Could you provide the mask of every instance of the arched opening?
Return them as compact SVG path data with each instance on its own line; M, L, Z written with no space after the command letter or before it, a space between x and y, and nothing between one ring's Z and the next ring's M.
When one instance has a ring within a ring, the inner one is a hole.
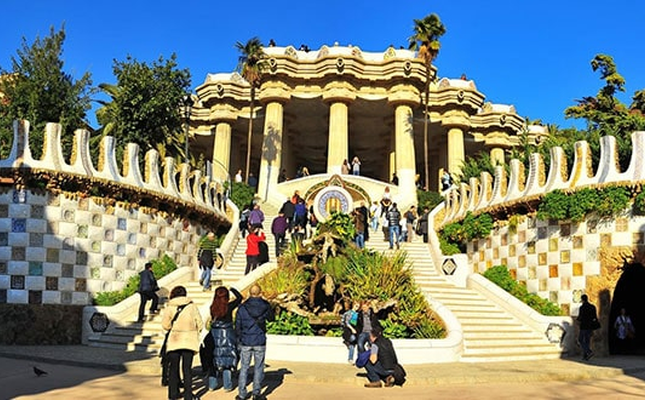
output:
M621 276L616 284L610 310L610 321L608 340L610 354L645 354L645 307L642 307L643 300L642 295L643 288L645 288L645 267L639 263L625 264ZM620 313L621 308L625 308L627 313L630 317L634 326L636 334L635 338L622 343L617 337L614 324Z

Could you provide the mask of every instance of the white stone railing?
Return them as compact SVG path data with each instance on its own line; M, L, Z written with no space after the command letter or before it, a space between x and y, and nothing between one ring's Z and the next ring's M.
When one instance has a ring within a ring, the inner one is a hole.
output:
M74 143L69 164L64 158L61 143L61 124L47 123L44 135L43 153L41 159L34 159L29 145L30 123L25 120L14 121L13 142L9 157L0 160L0 169L26 169L70 174L79 177L87 178L90 185L119 185L125 190L141 192L162 197L164 201L190 205L221 222L230 223L224 211L219 209L216 194L218 182L198 170L191 170L188 164L176 165L174 158L166 157L161 167L159 160L159 153L155 150L149 150L145 156L145 175L139 169L139 145L130 142L124 150L122 174L116 161L115 138L108 136L102 137L98 166L94 166L90 154L89 147L90 131L80 129L75 131Z
M501 207L510 206L514 203L540 197L556 189L569 190L596 185L630 183L645 180L645 161L642 156L645 152L645 130L632 133L632 157L628 168L623 172L619 172L616 138L612 136L602 137L600 143L600 157L598 167L594 174L591 163L591 151L586 141L575 142L575 159L569 174L567 174L567 163L563 148L555 147L550 150L550 167L547 174L544 167L544 163L540 154L531 154L529 170L524 174L521 162L515 159L510 161L510 177L507 177L502 166L496 166L494 179L486 172L482 173L480 179L473 178L446 193L445 213L444 224L461 219L469 212L477 213L485 212L493 207Z

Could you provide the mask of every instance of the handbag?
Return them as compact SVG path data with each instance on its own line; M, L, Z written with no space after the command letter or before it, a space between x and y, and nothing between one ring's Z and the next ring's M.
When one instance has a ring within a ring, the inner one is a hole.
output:
M596 330L601 328L601 325L597 318L594 318L591 323L591 328L592 330Z
M358 368L362 368L366 366L369 361L369 358L371 354L372 353L368 350L369 351L359 352L355 365Z

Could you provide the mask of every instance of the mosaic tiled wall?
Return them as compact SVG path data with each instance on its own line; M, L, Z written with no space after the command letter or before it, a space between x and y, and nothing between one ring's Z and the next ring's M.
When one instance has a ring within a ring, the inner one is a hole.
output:
M122 289L130 276L138 273L146 262L168 254L180 266L192 265L197 248L196 244L203 231L201 226L180 219L145 213L136 208L129 209L119 206L102 205L89 198L74 199L48 193L37 194L30 191L12 189L0 194L0 303L59 304L91 304L92 293Z
M580 297L585 291L587 277L600 274L599 248L613 246L630 246L637 247L644 246L645 218L640 217L625 216L610 220L591 219L578 223L555 221L541 221L534 218L527 218L518 225L515 232L509 232L509 226L502 227L493 232L489 238L472 242L468 247L468 254L475 272L482 272L495 265L506 265L515 278L521 283L525 284L529 292L536 293L542 297L560 305L569 314L575 305L580 302Z

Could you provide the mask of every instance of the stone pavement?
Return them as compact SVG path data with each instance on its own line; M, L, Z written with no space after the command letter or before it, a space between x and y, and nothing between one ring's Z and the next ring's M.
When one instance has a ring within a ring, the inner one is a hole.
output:
M302 363L267 360L265 394L273 399L309 399L324 398L323 393L330 392L357 391L373 398L437 398L442 389L448 390L460 387L465 394L469 387L503 386L506 393L509 387L523 387L527 385L543 385L550 388L561 383L553 382L612 382L627 376L645 376L645 356L613 356L595 359L584 363L577 359L545 360L490 363L443 363L405 366L408 373L408 380L403 388L365 389L361 386L366 380L362 371L348 364L330 364ZM30 396L20 398L76 398L80 392L91 391L92 398L122 398L153 399L165 398L165 389L159 386L159 361L157 357L143 354L82 346L0 346L0 399ZM204 399L232 399L236 393L206 392L200 379L195 379L195 392L203 394ZM40 379L31 371L34 364L50 373ZM637 393L645 397L645 382L627 384L630 388L638 385ZM430 397L430 388L436 394ZM488 398L481 395L472 398Z

